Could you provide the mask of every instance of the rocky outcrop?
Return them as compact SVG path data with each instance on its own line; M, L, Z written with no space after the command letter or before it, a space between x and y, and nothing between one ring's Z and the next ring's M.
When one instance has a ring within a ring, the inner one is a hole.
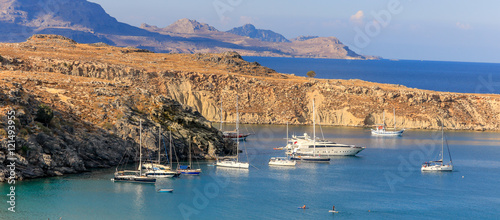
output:
M282 35L277 33L270 30L268 30L256 29L254 25L250 24L246 24L243 26L234 28L226 32L242 36L244 36L268 42L291 42L287 39Z
M93 168L116 166L120 162L137 160L139 145L139 120L143 125L143 146L146 153L145 157L155 158L158 153L158 140L158 128L162 128L161 136L168 143L169 132L172 132L175 148L180 160L187 159L187 142L193 143L194 158L213 159L215 155L231 153L231 142L225 142L222 138L222 134L216 129L197 111L157 92L146 79L149 72L124 66L99 62L83 62L65 59L53 59L43 56L30 58L22 54L18 57L8 56L1 52L0 79L0 124L0 182L5 180L9 175L7 167L12 156L16 159L16 174L18 180L83 172ZM17 49L38 53L56 47L66 47L73 51L80 46L67 39L54 36L32 38L47 41L48 48L41 48L39 44L23 45ZM16 149L11 152L8 148L9 112L15 112L15 139ZM48 123L37 120L38 110L46 105L54 112L52 120ZM122 53L121 48L116 51L124 56L130 53ZM136 51L131 54L149 54ZM104 78L116 79L111 81Z

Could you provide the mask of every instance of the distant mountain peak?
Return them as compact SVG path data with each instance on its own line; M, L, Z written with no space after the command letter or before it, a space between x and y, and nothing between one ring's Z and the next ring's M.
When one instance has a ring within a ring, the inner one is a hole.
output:
M191 20L186 18L184 18L175 22L162 30L177 33L187 33L191 34L196 33L217 32L218 31L216 28L205 23L201 23L195 20Z
M244 36L256 39L263 41L272 42L291 42L282 35L277 33L270 30L256 29L255 25L249 24L242 25L244 26L234 28L226 32L242 36Z

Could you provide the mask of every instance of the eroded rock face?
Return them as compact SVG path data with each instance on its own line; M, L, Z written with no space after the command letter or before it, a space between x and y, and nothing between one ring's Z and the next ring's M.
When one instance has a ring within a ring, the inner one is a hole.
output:
M91 59L81 54L80 59L64 58L65 50L68 46L60 45L55 49L50 43L39 41L16 44L18 51L32 51L28 58L4 56L4 69L63 73L67 75L106 79L123 82L138 83L152 95L162 95L191 107L209 120L220 121L220 103L222 103L224 121L234 121L236 95L240 97L241 122L246 123L283 123L307 124L312 122L312 98L316 99L319 123L331 125L360 126L369 126L382 122L382 114L386 111L386 123L390 125L394 124L393 109L396 109L396 126L401 128L438 129L442 123L449 129L480 130L499 130L500 118L499 95L480 95L437 92L407 88L403 86L373 83L357 80L333 80L311 79L278 73L257 63L245 62L238 53L179 55L141 53L134 51L123 53L121 49L108 46L95 48L101 58ZM45 51L61 52L57 57L37 56ZM70 50L88 52L88 47L77 45ZM117 59L131 60L126 63L113 61ZM107 94L107 91L96 91L99 94ZM33 52L32 47L39 48Z

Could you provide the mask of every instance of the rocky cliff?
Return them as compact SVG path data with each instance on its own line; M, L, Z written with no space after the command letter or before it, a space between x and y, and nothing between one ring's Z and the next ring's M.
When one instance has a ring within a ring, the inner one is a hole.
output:
M438 129L442 124L448 129L479 130L500 130L500 95L446 93L413 89L398 85L380 84L357 80L337 80L313 79L278 73L257 63L245 62L238 53L208 54L156 54L143 49L114 47L103 44L79 44L65 37L50 35L37 35L22 43L0 44L0 136L0 173L0 181L4 181L7 175L9 130L8 121L9 112L15 111L16 157L16 168L20 179L80 172L93 168L114 166L125 157L132 158L137 157L139 124L140 119L144 122L143 143L152 158L157 152L159 126L163 127L162 137L167 137L167 131L172 131L176 150L181 157L186 158L186 144L189 139L196 145L194 150L196 158L212 158L217 154L230 153L230 145L226 146L221 138L221 133L214 128L209 120L220 121L219 106L222 101L223 114L222 119L227 122L234 122L236 97L238 96L242 123L311 124L312 100L315 99L318 113L316 121L324 125L361 126L371 126L382 122L382 114L386 111L386 124L393 124L392 109L396 109L396 124L398 128L417 129ZM39 111L47 108L53 111L53 118L49 123L39 119Z
M235 121L235 97L240 96L241 121L245 123L283 123L307 124L311 123L311 100L316 99L318 114L317 122L328 125L357 126L371 126L382 122L382 115L386 110L386 124L393 124L392 110L396 109L396 127L412 129L437 129L443 124L449 129L474 130L500 130L500 96L494 95L447 93L414 89L396 85L380 84L356 80L337 80L313 79L278 73L257 63L246 62L237 53L184 55L180 54L154 54L131 48L126 49L100 45L86 45L37 36L25 43L17 44L4 44L0 49L0 54L12 57L21 57L22 63L10 68L14 70L54 72L71 75L114 80L122 80L131 77L141 77L148 82L143 85L154 94L160 94L193 108L209 120L220 121L219 106L222 101L224 112L223 121ZM56 42L57 46L46 46Z
M46 52L57 56L59 48L65 48L69 51L80 46L68 38L56 36L45 36L26 44L2 45L3 49L16 48L10 56L0 51L0 182L5 181L10 171L5 167L11 163L7 158L16 157L16 172L18 180L86 171L92 168L110 167L126 160L133 161L138 159L139 139L139 120L143 125L143 144L145 154L144 158L156 158L160 125L162 129L161 137L164 141L159 144L168 143L169 131L173 137L174 147L181 160L187 158L187 142L193 143L194 158L205 159L214 158L216 154L230 153L230 143L225 143L219 131L199 113L191 108L165 96L148 86L150 77L158 77L157 74L143 72L117 64L97 62L91 64L83 59L55 59L45 56ZM98 75L92 76L81 68L92 66L94 71L107 71L110 76ZM49 121L43 121L39 114L42 109L49 109L54 117ZM123 55L129 53L144 53L144 51L131 48L125 51L122 47L118 53ZM15 151L8 150L9 135L15 136ZM35 51L36 56L31 58L17 53L23 51ZM97 49L91 53L97 52L99 46L90 46L86 49ZM16 117L9 123L10 114ZM13 121L15 129L9 128ZM11 134L10 129L16 133Z
M282 35L277 33L270 30L268 30L256 29L254 25L250 24L246 24L246 25L239 27L234 28L226 32L242 36L244 36L268 42L291 42L287 39Z

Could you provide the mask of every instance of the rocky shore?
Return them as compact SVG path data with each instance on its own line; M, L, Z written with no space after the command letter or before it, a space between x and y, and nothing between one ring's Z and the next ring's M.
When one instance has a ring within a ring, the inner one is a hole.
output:
M393 124L393 109L396 109L396 127L411 129L438 129L443 123L446 129L500 131L500 95L448 93L420 90L397 85L381 84L355 80L337 80L313 79L278 73L257 63L246 62L237 53L207 54L157 54L141 49L112 47L105 44L79 44L64 37L49 35L36 35L24 43L0 44L0 115L2 116L0 134L2 145L0 152L0 173L0 181L4 181L7 176L8 155L7 142L7 112L16 111L16 155L20 179L58 175L85 171L91 168L115 166L125 156L134 158L138 149L138 120L144 121L144 145L154 153L157 145L159 125L164 129L162 136L167 137L167 132L172 130L177 153L185 158L187 152L186 143L189 138L196 146L194 151L197 158L212 158L219 153L228 153L229 147L224 145L220 132L212 126L210 121L220 121L220 102L223 109L222 119L227 122L235 122L235 97L239 96L240 118L242 123L281 124L288 122L295 124L312 124L312 99L316 100L318 116L316 121L324 125L359 126L371 126L382 122L382 113L386 111L386 124ZM42 105L48 106L55 113L50 123L43 123L35 118Z

